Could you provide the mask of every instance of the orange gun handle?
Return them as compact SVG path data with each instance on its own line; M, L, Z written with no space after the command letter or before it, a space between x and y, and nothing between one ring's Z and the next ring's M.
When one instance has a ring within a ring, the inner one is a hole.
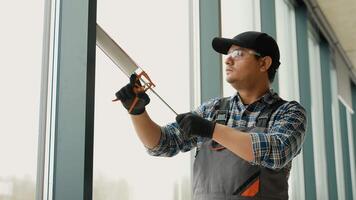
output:
M149 89L153 86L154 88L155 86L152 82L149 76L143 71L141 73L137 75L134 86L133 87L133 91L136 95L136 96L133 101L130 107L128 112L131 113L133 109L137 103L139 99L137 95L140 93L146 92ZM136 82L140 80L141 76L144 76L148 81L148 83L145 83L144 85L140 85L139 83ZM118 99L116 99L112 102L120 100Z

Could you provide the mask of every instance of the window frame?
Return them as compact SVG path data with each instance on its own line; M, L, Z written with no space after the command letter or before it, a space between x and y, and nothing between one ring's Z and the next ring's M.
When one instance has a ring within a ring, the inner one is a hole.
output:
M43 51L40 118L38 166L36 199L92 199L93 140L94 100L96 33L96 0L90 0L74 2L69 0L54 0L46 2L45 6L44 41Z

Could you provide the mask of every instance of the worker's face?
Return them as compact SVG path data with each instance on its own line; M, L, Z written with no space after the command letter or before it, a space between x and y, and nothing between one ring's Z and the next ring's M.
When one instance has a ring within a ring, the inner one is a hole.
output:
M261 75L260 70L260 62L258 57L255 56L256 52L252 50L240 47L236 45L232 45L229 50L228 54L225 58L226 70L225 69L226 77L226 81L231 84L235 89L252 87L250 86L259 79Z

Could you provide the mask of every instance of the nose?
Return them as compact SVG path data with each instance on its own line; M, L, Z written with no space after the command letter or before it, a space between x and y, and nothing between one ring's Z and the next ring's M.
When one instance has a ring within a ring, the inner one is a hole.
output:
M233 64L233 60L231 56L227 56L225 59L225 62L223 62L227 65L232 65Z

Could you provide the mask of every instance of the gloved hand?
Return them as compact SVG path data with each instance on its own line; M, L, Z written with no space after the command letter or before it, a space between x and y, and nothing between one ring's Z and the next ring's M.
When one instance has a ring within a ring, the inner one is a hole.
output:
M136 81L137 76L136 74L132 74L130 78L130 83L123 87L115 94L117 98L118 99L112 101L115 101L120 100L125 108L129 111L130 108L136 96L137 98L138 96L138 101L133 109L130 113L130 114L134 115L138 115L143 113L145 111L145 107L148 103L149 105L150 100L149 96L144 92L141 92L137 94L135 94L134 89L134 87L138 87L142 85L141 84L139 80Z
M180 128L188 137L195 136L199 136L203 137L212 138L216 122L207 120L201 117L190 112L186 113L177 115L176 120Z

